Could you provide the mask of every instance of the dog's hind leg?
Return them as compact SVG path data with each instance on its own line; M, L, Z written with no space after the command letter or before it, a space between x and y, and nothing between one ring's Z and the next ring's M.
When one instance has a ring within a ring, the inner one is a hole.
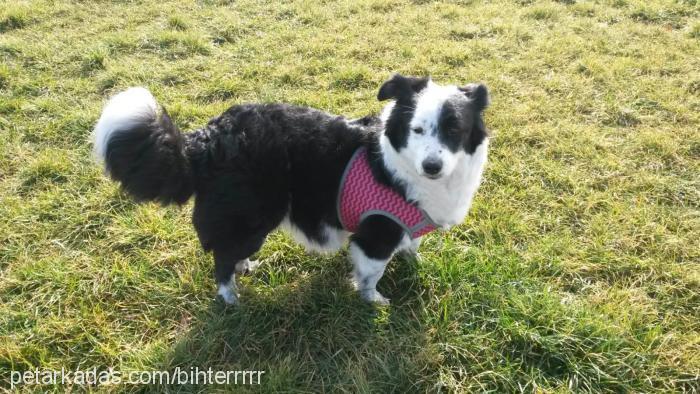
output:
M235 274L235 268L239 261L234 254L224 250L218 250L214 249L215 267L215 276L218 286L218 294L226 304L238 304L238 295Z
M235 275L237 272L241 273L246 272L238 270L250 270L251 263L248 257L258 251L262 245L265 238L263 237L259 239L248 239L247 241L235 246L214 248L215 270L215 277L218 287L218 295L228 304L238 304L238 295Z

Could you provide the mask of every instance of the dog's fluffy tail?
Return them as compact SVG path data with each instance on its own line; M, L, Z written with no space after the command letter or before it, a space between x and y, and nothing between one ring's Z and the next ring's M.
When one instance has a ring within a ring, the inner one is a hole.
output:
M164 109L159 106L151 93L146 88L136 87L117 94L107 103L93 132L94 152L96 157L104 163L105 169L111 178L121 183L124 190L138 201L158 201L164 204L174 203L181 204L187 201L194 192L192 169L185 151L185 140Z

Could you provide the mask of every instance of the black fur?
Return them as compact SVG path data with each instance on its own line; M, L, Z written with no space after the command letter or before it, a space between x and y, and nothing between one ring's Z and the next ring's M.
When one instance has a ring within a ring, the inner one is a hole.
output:
M360 224L356 233L353 234L352 239L364 252L368 257L381 260L390 258L396 249L397 245L401 242L403 235L403 229L392 220L384 216L370 216Z
M196 197L194 215L194 224L205 249L227 248L233 241L256 245L288 215L291 221L311 239L321 243L325 242L322 225L341 228L335 205L340 179L347 162L358 147L376 143L376 131L360 122L349 122L343 117L330 115L318 110L282 104L236 105L211 122L203 129L188 135L187 154L197 174L195 181Z
M184 153L185 143L183 136L172 122L165 109L156 119L146 119L144 123L129 130L120 130L112 135L106 148L105 164L111 178L120 182L125 190L138 201L156 200L164 204L174 203L181 204L187 201L194 193L192 171L188 158Z
M441 112L437 131L439 140L454 153L463 148L467 153L472 154L487 135L487 130L479 113L470 107L478 106L472 102L449 102L444 105Z
M458 89L464 92L466 96L470 99L476 111L479 112L483 111L489 104L489 97L488 90L486 86L482 84L470 84Z
M396 74L382 85L377 97L380 100L395 99L395 105L391 115L386 126L386 134L392 144L397 150L406 146L408 134L404 131L408 130L408 124L413 116L415 105L415 95L427 86L429 78L422 78L406 77Z
M377 96L377 99L381 101L389 99L394 99L401 103L406 104L411 102L414 94L419 92L427 86L429 78L425 77L418 78L414 77L406 77L399 74L395 74L381 86Z

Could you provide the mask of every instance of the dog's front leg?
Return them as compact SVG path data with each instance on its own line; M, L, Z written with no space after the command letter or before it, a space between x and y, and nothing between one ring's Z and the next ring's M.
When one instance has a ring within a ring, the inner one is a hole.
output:
M392 220L384 216L377 215L368 217L361 222L356 233L352 237L349 249L349 254L353 267L353 282L360 295L364 300L384 305L390 301L377 291L376 286L383 275L387 264L400 245L404 235L403 229Z
M390 301L377 291L376 286L383 275L389 259L377 259L369 257L363 249L357 243L352 242L349 249L350 257L353 264L353 283L356 289L360 294L363 299L369 302L375 302L382 305L388 305Z

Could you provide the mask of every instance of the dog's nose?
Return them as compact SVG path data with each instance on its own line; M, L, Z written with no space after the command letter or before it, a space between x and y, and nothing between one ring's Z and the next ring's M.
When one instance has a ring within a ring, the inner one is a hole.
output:
M441 170L443 165L442 161L438 158L428 158L423 161L422 166L425 173L429 175L437 175Z

